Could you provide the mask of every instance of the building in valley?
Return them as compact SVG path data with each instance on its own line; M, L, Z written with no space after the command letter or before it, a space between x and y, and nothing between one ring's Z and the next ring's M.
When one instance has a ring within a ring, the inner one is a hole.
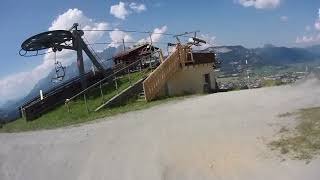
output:
M215 72L214 70L217 66L217 62L214 53L202 52L192 52L191 46L178 44L175 51L171 54L165 59L161 60L161 64L151 73L143 83L146 100L150 101L162 96L172 96L188 94L192 94L207 93L216 92L218 88L217 86Z

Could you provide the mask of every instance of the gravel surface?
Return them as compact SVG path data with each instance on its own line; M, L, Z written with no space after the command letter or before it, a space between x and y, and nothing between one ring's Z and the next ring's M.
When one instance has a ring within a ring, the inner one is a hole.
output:
M53 130L7 134L0 134L0 180L69 180L73 179L84 180L106 180L184 180L207 179L238 180L259 179L299 180L303 179L318 180L320 176L320 160L316 159L307 164L303 161L283 160L276 151L271 151L267 145L271 140L275 138L282 125L293 125L297 121L293 119L279 118L279 114L295 111L301 108L320 106L320 82L315 79L309 79L293 85L223 93L194 97L184 100L167 103L145 110L127 113L107 118L107 120L75 127L71 127Z

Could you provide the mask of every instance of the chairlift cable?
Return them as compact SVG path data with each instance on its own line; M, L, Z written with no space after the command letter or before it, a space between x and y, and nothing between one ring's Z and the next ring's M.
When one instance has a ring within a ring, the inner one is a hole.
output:
M86 29L82 29L82 31L97 32L110 32L117 31L131 33L149 34L155 34L169 36L177 36L177 34L169 33L165 33L149 31L141 31L133 30L117 29L94 29L90 30ZM184 37L191 38L195 36L182 35L178 35L181 37Z

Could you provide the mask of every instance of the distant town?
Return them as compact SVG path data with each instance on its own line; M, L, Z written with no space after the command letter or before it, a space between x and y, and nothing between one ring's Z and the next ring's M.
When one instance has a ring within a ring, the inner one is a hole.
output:
M245 67L243 68L239 65L237 68L230 72L217 72L217 83L221 91L235 90L246 89L259 88L269 86L275 86L294 83L299 80L304 78L313 71L314 71L318 68L309 69L307 65L303 72L301 67L286 67L280 66L259 68L255 69L252 67L246 69Z

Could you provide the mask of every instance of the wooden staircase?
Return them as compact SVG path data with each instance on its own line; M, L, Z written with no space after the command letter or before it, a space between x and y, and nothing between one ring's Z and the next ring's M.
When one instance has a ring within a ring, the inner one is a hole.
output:
M161 92L164 88L166 83L169 79L171 77L178 71L182 68L183 68L187 59L187 52L188 48L189 47L178 44L175 51L169 56L164 60L162 58L161 61L162 63L144 80L143 85L144 93L146 102L147 101L151 101L155 99L161 95Z
M119 106L126 103L129 99L141 93L142 89L142 84L145 79L146 78L143 78L141 79L121 92L117 95L113 97L105 103L101 104L99 107L95 109L95 113L96 112L102 109L102 108L109 107Z

